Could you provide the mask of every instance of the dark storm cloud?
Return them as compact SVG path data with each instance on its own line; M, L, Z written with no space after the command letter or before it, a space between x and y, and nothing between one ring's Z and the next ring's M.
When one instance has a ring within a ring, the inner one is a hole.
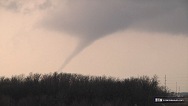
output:
M70 57L69 56L62 68L76 55L86 47L93 42L103 37L116 32L119 31L128 29L141 30L143 31L167 33L175 35L176 34L183 34L187 35L188 31L188 14L187 10L188 4L186 0L75 0L65 0L66 5L61 5L61 1L58 6L57 4L57 9L50 13L45 18L43 22L43 26L49 29L59 31L66 32L73 36L80 38L81 42ZM66 6L66 8L63 7Z
M57 11L55 10L53 14L49 14L49 18L44 20L44 26L58 31L64 31L69 33L74 36L80 37L84 39L96 39L101 37L115 32L121 30L123 30L130 27L134 29L134 28L149 31L164 32L171 33L186 34L187 32L188 23L187 18L188 20L188 14L187 9L188 5L186 0L114 0L95 0L91 1L85 0L79 0L75 1L71 0L66 2L67 4L67 9L61 8L61 4L59 4L59 9L57 6Z

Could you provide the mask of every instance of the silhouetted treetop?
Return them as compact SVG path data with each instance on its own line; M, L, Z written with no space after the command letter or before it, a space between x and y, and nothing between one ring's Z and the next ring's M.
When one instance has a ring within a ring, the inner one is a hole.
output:
M132 78L134 77L129 78L121 79L111 77L101 76L86 76L78 74L61 73L53 72L55 73L45 74L31 73L27 76L22 75L16 76L9 78L4 77L0 77L0 105L3 106L62 106L109 106L109 104L112 106L131 106L135 104L139 106L154 106L153 99L156 96L163 96L167 94L163 87L159 86L159 82L156 76L152 78L146 77L148 76L144 76L137 78Z

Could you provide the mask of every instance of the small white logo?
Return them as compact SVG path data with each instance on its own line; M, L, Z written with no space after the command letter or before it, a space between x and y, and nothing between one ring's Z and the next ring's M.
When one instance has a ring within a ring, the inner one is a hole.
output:
M160 98L155 98L155 102L161 102L164 101Z

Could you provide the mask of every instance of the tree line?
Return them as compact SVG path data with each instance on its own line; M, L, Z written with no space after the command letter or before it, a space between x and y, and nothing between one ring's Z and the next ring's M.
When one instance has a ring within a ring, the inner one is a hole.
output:
M168 94L162 86L159 86L159 82L156 76L150 78L146 76L135 78L130 78L120 79L112 77L100 76L86 76L78 74L62 73L53 72L55 73L45 74L31 73L27 76L22 75L14 76L10 78L4 77L0 77L0 106L136 106L134 105L141 106L154 106L156 105L153 100L155 96L164 96Z

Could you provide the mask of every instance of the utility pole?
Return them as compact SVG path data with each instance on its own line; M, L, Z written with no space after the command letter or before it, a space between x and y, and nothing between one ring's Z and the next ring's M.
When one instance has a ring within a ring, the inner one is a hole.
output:
M177 95L177 81L176 83L176 97Z
M166 74L165 77L165 92L167 92L166 83L167 79L166 81Z
M179 88L178 94L180 97L180 85Z

